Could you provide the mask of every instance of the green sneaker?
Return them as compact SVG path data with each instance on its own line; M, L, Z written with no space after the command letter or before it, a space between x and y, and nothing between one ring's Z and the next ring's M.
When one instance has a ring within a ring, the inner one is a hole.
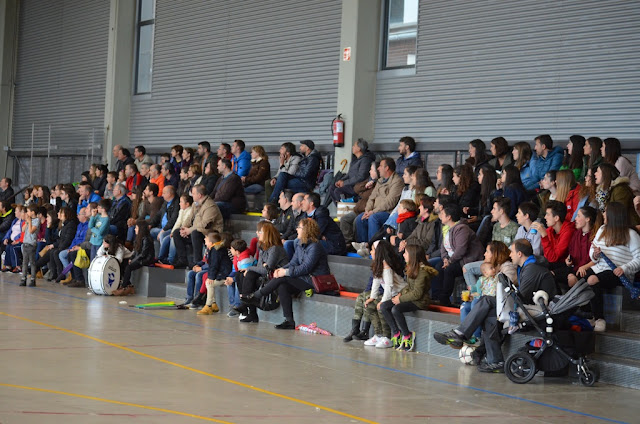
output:
M392 346L394 349L398 349L402 347L401 338L402 340L401 332L397 332L391 339Z
M409 352L414 350L415 346L415 339L416 335L415 332L411 332L411 334L402 338L400 348L399 346L398 350L403 350Z

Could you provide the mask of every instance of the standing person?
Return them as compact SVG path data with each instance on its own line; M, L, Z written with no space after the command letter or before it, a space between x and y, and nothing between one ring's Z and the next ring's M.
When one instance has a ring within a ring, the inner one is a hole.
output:
M625 205L617 202L607 204L604 215L604 224L597 232L594 238L589 252L591 260L595 263L591 269L587 271L588 276L587 281L596 294L591 301L591 307L595 321L594 331L602 332L606 330L606 324L603 311L603 290L614 288L622 284L620 279L623 275L632 282L636 274L640 269L640 236L631 225ZM617 266L613 271L602 256L602 252Z
M513 163L513 158L512 158L509 145L507 141L504 137L497 137L492 139L490 145L490 149L491 153L494 157L488 161L488 164L494 167L498 172L498 173L502 172L505 168Z
M567 145L567 152L560 170L569 170L573 172L576 181L581 182L584 180L585 171L584 166L585 166L584 161L585 156L584 153L584 148L586 141L584 137L580 135L573 135L569 137L569 141Z
M301 292L313 288L312 281L312 276L326 275L330 274L326 253L321 243L319 243L320 231L316 222L311 219L303 219L297 226L298 237L296 241L295 254L289 263L283 267L274 270L272 279L264 286L248 296L240 298L246 303L256 305L261 297L277 290L285 319L282 323L275 326L275 329L292 330L296 327L293 314L292 297Z
M251 166L251 155L245 151L245 145L244 140L235 140L231 146L232 160L232 172L241 177L246 177L249 173Z
M355 184L367 180L368 175L371 163L375 162L375 155L369 150L369 146L366 140L360 138L352 145L352 158L350 167L348 172L337 180L329 188L328 194L323 206L329 206L331 201L338 202L345 198L351 198L357 195L354 189Z
M154 249L153 240L150 235L148 225L145 220L138 220L135 227L135 232L136 236L133 250L135 253L126 267L124 273L120 287L112 293L115 296L127 296L136 293L131 281L131 276L132 272L145 266L151 265L154 261Z
M635 196L640 195L640 181L634 165L626 157L622 156L622 151L620 141L616 138L606 138L603 142L601 149L601 153L603 158L603 162L613 165L617 168L621 177L627 177L629 180L629 185Z
M208 268L207 273L207 278L205 282L207 296L205 306L196 314L200 315L211 315L220 311L216 302L215 287L224 285L226 277L231 274L232 268L232 263L228 253L229 246L220 234L215 232L209 232L205 239L205 244L208 250L207 257Z
M545 258L549 261L549 266L551 270L563 266L568 255L569 246L575 227L573 223L566 220L566 206L561 202L554 200L550 200L546 205L545 219L547 228L539 222L532 223L532 228L536 229L541 237L541 241Z
M269 203L276 203L281 191L285 189L290 189L295 192L308 192L312 191L316 184L317 177L322 163L322 159L320 153L315 148L315 143L311 140L302 140L300 143L300 152L303 158L300 162L296 173L292 174L285 172L279 172L276 183L273 188L273 192L269 198Z
M403 176L404 170L407 166L416 166L424 169L424 164L418 152L416 152L416 142L413 137L405 136L399 139L398 150L400 157L396 161L395 170L399 176Z
M405 249L403 256L406 264L405 275L407 285L397 294L390 299L379 303L378 308L391 330L392 337L391 342L398 350L413 351L415 347L415 332L409 330L404 314L408 312L427 309L430 302L429 294L431 278L437 275L437 271L426 264L425 253L422 247L411 245Z
M40 221L36 216L38 207L32 204L27 207L25 222L26 222L22 248L22 252L23 260L21 265L22 271L22 276L20 286L27 286L27 278L30 274L29 267L31 268L31 277L29 283L29 287L36 287L36 255L37 235L40 225Z
M246 176L241 177L242 182L246 193L251 193L255 194L262 193L265 189L265 183L270 177L270 168L269 159L263 147L258 145L251 148L251 166Z
M294 176L297 173L302 157L296 153L296 149L294 143L286 142L280 146L279 153L279 168L275 176L267 183L265 183L266 197L269 200L272 196L273 188L275 185L280 174L284 172Z
M630 187L628 177L621 177L617 168L612 164L603 162L598 166L594 175L596 187L596 199L598 203L598 207L601 212L604 212L606 205L612 202L618 202L624 205L626 209L626 214L630 217L632 225L636 226L640 224L640 218L636 212L633 202L634 195Z

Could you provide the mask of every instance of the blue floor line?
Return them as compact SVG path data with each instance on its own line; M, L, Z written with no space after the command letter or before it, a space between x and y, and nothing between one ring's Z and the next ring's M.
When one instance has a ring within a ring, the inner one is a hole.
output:
M144 315L169 321L212 330L239 337L241 337L316 354L322 355L380 369L413 377L429 381L466 389L529 403L554 409L560 411L613 423L624 424L629 424L626 422L612 419L569 409L558 406L498 392L426 376L363 361L342 356L274 341L254 336L239 334L232 331L219 329L214 327L207 327L201 324L160 316L138 309L113 306L113 308ZM66 294L51 290L46 289L39 287L34 287L38 290L54 294L87 302L87 298ZM17 287L18 283L4 281Z

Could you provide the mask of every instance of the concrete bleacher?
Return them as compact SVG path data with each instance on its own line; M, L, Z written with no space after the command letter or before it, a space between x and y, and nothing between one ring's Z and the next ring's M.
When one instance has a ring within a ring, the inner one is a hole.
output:
M605 304L609 325L608 332L596 334L596 353L590 356L597 362L603 382L640 389L640 301L632 301L626 290L619 288L606 296ZM349 332L355 299L348 297L316 295L309 298L302 296L294 301L294 315L298 324L309 324L315 321L318 326L341 337ZM448 330L459 324L459 315L432 311L419 311L407 314L408 326L417 333L416 350L420 352L448 358L457 359L458 352L448 347L439 345L433 338L433 333ZM134 273L134 284L139 295L167 297L182 301L186 298L185 270L169 270L160 268L146 267ZM370 275L370 259L333 256L329 254L328 259L331 270L340 284L348 291L358 293L364 290ZM255 236L255 226L260 216L242 214L233 216L230 226L236 237L240 237L248 241ZM518 349L534 335L515 334L506 343L504 351L508 354ZM217 287L216 298L222 315L229 311L229 305L226 287ZM281 309L269 312L259 311L260 321L268 323L279 323L283 319ZM361 342L353 341L354 346Z

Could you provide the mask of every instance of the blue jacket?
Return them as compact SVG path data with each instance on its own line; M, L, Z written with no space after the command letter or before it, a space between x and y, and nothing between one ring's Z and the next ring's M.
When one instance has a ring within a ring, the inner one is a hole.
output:
M299 239L295 239L295 250L294 255L290 262L285 267L287 276L296 277L301 279L308 283L311 288L311 276L327 275L330 274L330 269L328 264L326 251L320 242L307 244L301 244Z
M3 242L4 240L8 240L10 239L11 232L11 228L14 226L17 221L21 221L20 219L16 218L14 218L11 224L4 237L3 238ZM17 239L10 240L11 241L19 239L20 233L19 233Z
M424 164L418 152L413 152L408 158L404 158L404 156L399 157L396 162L396 173L401 176L403 175L404 171L407 166L417 166L423 168Z
M321 160L321 156L319 152L314 150L307 156L303 156L303 157L299 164L299 167L295 175L295 177L305 180L307 184L307 189L311 190L315 187L318 174L320 167Z
M99 215L91 217L89 221L89 228L91 232L90 242L92 245L99 246L102 244L104 238L109 232L110 221L108 217L104 218Z
M222 247L217 248L214 246L208 253L208 274L207 278L213 280L223 280L231 274L233 265L226 248Z
M543 179L546 173L553 170L558 171L562 164L564 156L563 148L559 146L555 146L551 151L549 151L546 157L537 156L535 160L532 158L530 165L532 169L533 177L535 178L536 184Z
M86 235L89 225L88 221L83 223L78 222L77 225L74 239L73 239L69 248L79 245L85 240Z
M528 200L525 192L519 187L515 187L513 184L503 189L497 190L494 194L496 200L499 197L503 197L507 198L511 200L511 205L509 216L511 219L515 221L515 217L518 211L518 208L521 203Z
M529 162L525 163L520 172L521 180L526 190L529 191L538 188L539 184L538 184L540 180L536 180L536 177L534 172L535 166L535 162L538 158L532 158Z
M346 255L346 244L344 236L337 223L331 217L328 209L324 206L319 206L314 212L312 217L317 223L320 229L321 235L328 245L327 254L338 255Z
M83 207L84 208L88 207L89 203L93 202L98 203L102 198L98 195L94 193L90 194L90 198L79 203L77 207L77 213L78 215L80 211Z
M232 162L232 171L241 177L245 177L248 175L251 168L251 157L250 153L246 151L242 151L238 158L233 155Z

